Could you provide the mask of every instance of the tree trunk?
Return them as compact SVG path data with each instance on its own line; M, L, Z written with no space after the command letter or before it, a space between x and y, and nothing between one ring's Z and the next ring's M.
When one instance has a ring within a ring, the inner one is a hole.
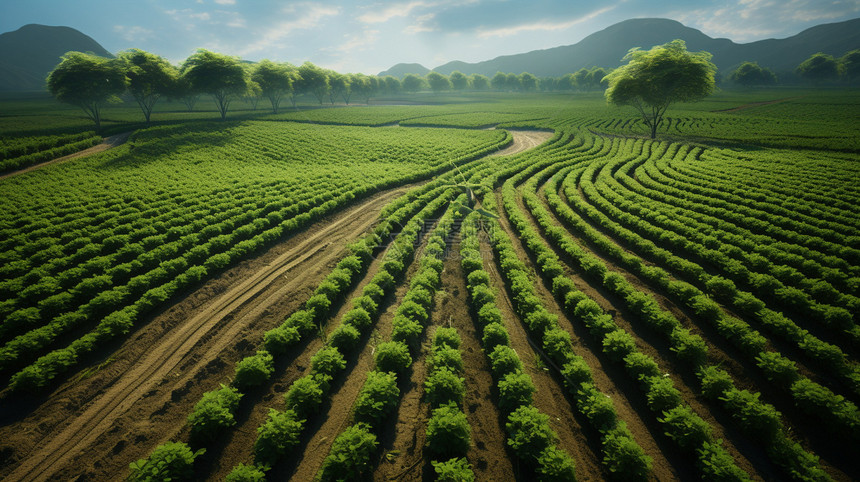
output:
M651 126L651 140L656 139L657 127L658 127L657 123L652 123Z

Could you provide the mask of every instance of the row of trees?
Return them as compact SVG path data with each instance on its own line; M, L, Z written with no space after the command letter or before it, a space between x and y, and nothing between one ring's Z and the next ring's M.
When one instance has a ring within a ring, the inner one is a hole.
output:
M181 100L191 112L201 95L210 95L215 102L222 119L226 117L231 102L240 98L248 99L256 107L261 98L269 101L273 113L277 113L283 100L287 97L295 107L298 95L313 96L319 103L344 101L347 105L356 97L366 101L379 94L411 93L429 89L435 92L472 90L479 91L490 90L519 92L589 90L605 87L606 70L602 68L585 69L557 78L548 77L540 79L527 72L516 74L499 72L491 78L478 74L469 76L455 71L449 77L433 71L424 76L409 74L402 80L392 76L377 77L360 74L342 74L307 62L300 66L264 60L258 63L243 62L238 58L200 49L177 67L160 56L138 49L130 49L119 54L115 60L79 52L69 52L49 75L47 81L48 89L58 100L81 107L100 129L102 108L107 104L120 101L120 96L126 93L136 100L148 124L156 103L163 97Z
M816 85L826 82L833 82L841 79L850 84L856 83L860 77L860 49L850 51L838 59L830 55L822 53L816 53L798 65L795 72L801 79ZM775 85L778 80L776 75L771 69L759 66L757 62L744 62L727 76L730 82L746 87Z

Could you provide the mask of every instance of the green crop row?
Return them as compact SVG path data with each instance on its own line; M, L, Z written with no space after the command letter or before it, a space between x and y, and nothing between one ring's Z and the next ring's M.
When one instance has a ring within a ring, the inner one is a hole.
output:
M523 175L533 176L523 190L524 200L538 224L552 242L580 265L585 274L602 283L604 287L617 296L650 328L668 339L671 351L701 379L703 367L707 366L707 348L702 338L681 327L680 322L669 312L664 310L649 296L637 291L624 277L609 271L600 260L587 253L569 238L565 230L553 224L547 212L536 199L533 191L537 184L551 174L546 171L539 174L527 172ZM622 357L632 375L641 372L630 367L631 363L639 361L628 357L636 351L634 340L621 334L610 317L600 315L599 305L588 306L572 305L567 300L568 295L564 295L564 305L574 319L580 319L596 334L603 337L604 347L616 358ZM789 474L812 478L828 477L818 464L817 457L804 451L799 444L788 438L786 430L781 425L774 432L769 451L772 460ZM546 253L543 257L536 253L542 273L558 271L558 258L544 244L517 208L512 181L507 186L506 206L513 215L512 224L527 233L526 246ZM756 395L745 399L749 404L743 409L779 418L779 413L772 406L759 401ZM670 412L663 411L667 418L661 419L664 424L670 424L669 433L681 426L673 416L678 415L689 424L690 413L683 410L668 418ZM716 456L710 445L708 449L700 451L698 455L716 458L699 466L705 470L710 470L714 461L724 459ZM743 430L745 418L742 412L733 413L733 418ZM670 436L679 443L686 444L692 442L676 433ZM658 385L650 387L670 394L669 400L675 400L670 391ZM700 442L709 438L700 430L700 436L694 440ZM707 426L697 422L694 426ZM661 394L658 399L666 399Z

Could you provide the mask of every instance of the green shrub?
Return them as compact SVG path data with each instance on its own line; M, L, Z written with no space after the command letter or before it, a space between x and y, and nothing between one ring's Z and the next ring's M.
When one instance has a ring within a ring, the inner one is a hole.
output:
M204 393L203 397L195 406L193 411L188 417L188 421L191 426L192 437L198 440L209 440L216 437L221 431L235 424L234 413L242 396L236 388L222 385L220 389Z
M829 389L806 378L802 378L796 381L790 389L796 404L803 412L816 416L828 421L833 427L855 437L860 427L860 417L856 405L842 396L834 393Z
M257 428L258 436L254 444L254 451L255 461L259 464L271 466L292 449L298 445L300 436L304 426L304 421L292 410L287 410L283 412L273 409L269 409L269 416L265 423Z
M342 323L328 336L328 343L335 347L342 353L350 353L357 345L361 335L357 328L350 324Z
M424 330L423 326L417 322L402 315L395 315L392 321L392 333L391 337L393 341L404 343L413 348L417 348L419 344L421 336Z
M544 309L539 309L528 314L524 320L531 331L541 336L549 329L558 325L558 317L555 315L550 313Z
M703 396L708 399L714 400L724 395L726 391L734 387L734 383L729 373L722 369L715 366L707 366L700 370L701 391Z
M760 393L753 393L746 390L740 390L733 388L725 392L720 398L725 404L726 409L745 431L749 435L764 442L768 442L774 439L778 432L782 430L782 425L779 412L770 404L760 401Z
M315 316L314 311L307 309L305 310L298 310L288 317L288 318L283 325L294 327L300 332L305 334L317 331L317 326L315 322Z
M521 460L536 462L543 451L557 440L557 436L549 425L549 416L541 413L538 409L530 405L524 405L512 412L508 417L506 428L508 435L507 443Z
M362 387L354 406L356 421L365 422L374 427L379 427L379 423L396 407L399 399L400 391L397 385L397 378L393 373L376 371L371 371Z
M351 480L358 480L366 469L370 467L372 456L378 444L376 435L371 432L369 427L363 423L357 423L347 428L334 440L329 454L323 462L321 478L324 481Z
M499 397L499 408L504 411L512 411L523 405L531 404L533 394L536 390L529 375L522 372L515 372L504 375L498 383Z
M489 303L495 303L495 295L490 287L486 285L480 284L471 288L471 295L472 303L477 306L483 306Z
M721 444L720 440L712 442L704 442L701 447L697 449L698 465L701 471L703 480L725 482L738 482L751 480L750 476L735 464L734 460Z
M325 294L315 294L308 299L305 304L308 310L312 312L316 320L319 320L325 317L328 313L331 303L330 299Z
M233 384L242 391L258 386L266 382L274 371L274 360L271 354L265 350L261 350L252 356L246 357L237 364Z
M641 352L637 352L631 353L624 358L625 367L628 373L634 378L641 382L646 378L651 377L660 376L661 374L659 367L655 361L649 356Z
M272 329L264 333L264 345L267 351L274 354L285 354L288 348L298 342L301 337L299 331L296 327L283 325Z
M761 368L768 379L781 385L789 386L799 378L799 374L795 363L784 357L778 352L763 352L756 356L757 365Z
M692 450L701 447L703 443L712 441L711 429L707 422L695 413L689 406L683 405L679 405L663 413L664 417L658 420L664 424L664 428L666 435L676 441L681 448Z
M681 403L681 393L675 388L671 378L660 376L651 377L644 379L645 383L648 387L647 395L647 403L650 409L658 413L668 410L677 406Z
M455 328L451 327L438 327L435 332L433 344L437 347L442 345L446 345L454 349L459 349L461 342L460 336Z
M455 348L450 347L446 344L436 346L432 349L430 362L431 368L436 369L442 367L446 367L458 373L463 371L463 363L461 353Z
M576 401L579 409L589 420L594 428L603 433L616 425L617 415L613 404L610 398L600 392L590 383L583 383L576 393Z
M465 392L464 378L460 377L453 371L446 367L442 367L433 371L425 381L425 390L428 403L433 407L437 407L447 403L453 402L459 405L462 403Z
M618 329L605 335L602 341L603 351L612 359L616 361L620 361L636 350L636 346L634 338L623 329Z
M425 288L421 287L416 287L410 289L403 298L403 302L410 301L425 307L431 304L433 295L430 291Z
M359 332L363 332L369 328L372 324L372 320L368 312L361 308L353 308L343 315L342 324L350 325L356 328Z
M490 278L488 273L482 269L478 269L468 274L467 279L467 283L470 288L480 285L484 285L489 286L490 282Z
M577 356L562 366L561 373L564 378L564 382L570 392L575 393L583 383L593 383L591 371L589 367L583 358Z
M314 375L308 374L294 381L289 389L284 396L286 407L292 410L302 418L306 418L317 411L322 402L324 394L328 391L328 384L331 379L329 375Z
M733 281L717 276L712 276L705 284L706 291L720 301L727 302L733 299L737 293L737 287Z
M385 292L383 288L377 283L371 282L365 286L362 292L362 296L367 296L373 300L374 302L378 303L385 297ZM373 278L376 279L376 276Z
M225 481L228 482L266 482L266 474L262 467L254 465L239 464L227 475Z
M431 461L436 477L436 482L475 482L475 476L468 461L464 458L452 458L446 461L441 462Z
M343 356L339 350L332 346L327 346L322 348L311 357L311 366L312 372L333 377L337 374L338 371L343 370L346 366L346 362Z
M378 303L371 297L367 295L363 295L354 299L352 302L354 308L362 309L370 315L375 314L378 308Z
M604 433L603 444L604 457L602 462L610 473L618 480L647 480L652 467L652 458L646 455L643 450L635 441L623 422L619 422L616 427Z
M426 433L428 448L435 458L464 456L470 447L470 427L465 414L453 402L439 407L432 410L432 415L428 423Z
M425 308L414 301L404 301L397 309L396 313L407 317L424 325L426 322L429 316Z
M691 334L687 329L676 327L672 332L670 336L672 345L670 350L676 353L680 359L691 364L695 367L703 365L707 360L707 348L704 341L699 335Z
M567 453L555 446L549 446L541 452L537 460L537 467L536 472L541 482L567 482L576 480L575 465L574 461Z
M404 343L396 341L382 342L376 347L375 356L376 366L378 370L386 372L393 372L397 374L402 374L411 366L412 360L408 346Z
M137 482L159 482L167 480L174 480L179 481L192 479L194 474L193 465L195 459L204 453L206 449L201 449L194 452L184 442L168 442L159 446L150 454L148 458L139 460L130 464L131 473L130 480Z
M496 346L501 345L505 346L509 345L509 336L504 326L497 322L493 322L485 325L483 332L482 342L484 349L488 354L495 350Z
M544 352L555 362L560 365L566 363L573 354L570 334L566 331L558 327L552 327L544 332L543 341Z
M493 376L498 380L504 377L504 375L522 371L523 367L521 360L512 347L505 345L497 345L489 355L490 363Z

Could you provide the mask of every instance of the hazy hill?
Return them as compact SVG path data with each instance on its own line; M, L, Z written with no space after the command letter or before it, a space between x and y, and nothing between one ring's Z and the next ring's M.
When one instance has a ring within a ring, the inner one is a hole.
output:
M739 44L727 39L714 39L695 29L685 26L677 21L665 19L631 19L616 24L586 37L576 44L519 54L502 56L491 60L475 63L455 61L437 67L432 70L448 75L455 70L468 74L478 73L492 77L497 71L518 73L529 72L538 76L559 76L581 69L595 66L617 67L629 49L633 47L649 48L679 38L685 40L690 51L706 50L714 55L713 61L724 74L745 60L758 61L760 65L769 67L778 73L792 72L798 64L816 52L823 52L839 57L849 50L860 48L860 19L815 26L787 39L770 39L743 44Z
M382 77L383 76L390 75L401 79L410 73L422 76L430 72L430 70L423 66L417 63L399 63L387 70L379 73L378 76Z
M60 57L68 51L91 52L100 56L111 57L114 56L90 37L72 28L29 24L15 31L0 34L0 91L24 91L45 89L45 79L50 71L60 62Z

